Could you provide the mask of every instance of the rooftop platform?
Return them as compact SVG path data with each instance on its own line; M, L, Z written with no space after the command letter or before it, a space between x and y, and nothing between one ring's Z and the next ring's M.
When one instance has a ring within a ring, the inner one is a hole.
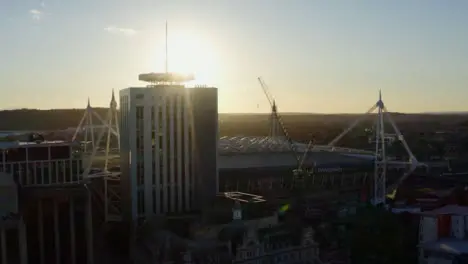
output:
M153 73L148 73L140 74L139 76L139 80L151 83L183 83L193 81L195 78L193 74L189 74L171 73L170 72L164 73L157 73L151 72Z

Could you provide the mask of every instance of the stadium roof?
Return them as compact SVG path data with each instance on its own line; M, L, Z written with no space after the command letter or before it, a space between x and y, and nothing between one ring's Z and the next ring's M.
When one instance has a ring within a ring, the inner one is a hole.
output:
M239 136L233 137L225 137L220 137L218 144L218 150L220 155L225 155L245 153L258 153L281 152L292 152L291 147L285 138L259 137L248 136L244 137ZM367 156L370 155L374 156L374 152L370 151L348 148L334 147L323 145L312 145L309 151L312 152L320 152L320 151L345 153L363 155ZM296 148L299 153L303 153L307 150L308 144L293 142Z

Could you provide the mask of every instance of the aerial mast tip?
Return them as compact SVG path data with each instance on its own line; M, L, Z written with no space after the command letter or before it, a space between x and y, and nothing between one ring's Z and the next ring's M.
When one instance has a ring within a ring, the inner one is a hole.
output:
M165 53L166 58L165 65L165 72L168 73L168 24L166 19L165 26L165 51L166 55Z

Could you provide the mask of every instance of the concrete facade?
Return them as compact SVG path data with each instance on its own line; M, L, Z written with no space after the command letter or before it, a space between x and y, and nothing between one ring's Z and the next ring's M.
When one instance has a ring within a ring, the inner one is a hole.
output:
M217 170L217 146L218 134L217 88L194 88L188 89L180 85L155 85L157 86L129 88L120 91L121 120L120 124L121 138L121 178L123 210L124 218L130 218L134 220L149 217L155 214L175 214L188 212L199 209L210 196L216 194Z

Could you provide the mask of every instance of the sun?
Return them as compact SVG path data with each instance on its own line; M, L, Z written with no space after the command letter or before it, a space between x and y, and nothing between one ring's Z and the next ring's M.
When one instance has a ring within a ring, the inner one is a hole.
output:
M203 84L208 85L213 82L217 75L217 67L215 49L208 40L207 38L203 38L199 35L191 34L187 32L173 32L168 37L168 71L195 75L195 81L191 82L194 84Z

